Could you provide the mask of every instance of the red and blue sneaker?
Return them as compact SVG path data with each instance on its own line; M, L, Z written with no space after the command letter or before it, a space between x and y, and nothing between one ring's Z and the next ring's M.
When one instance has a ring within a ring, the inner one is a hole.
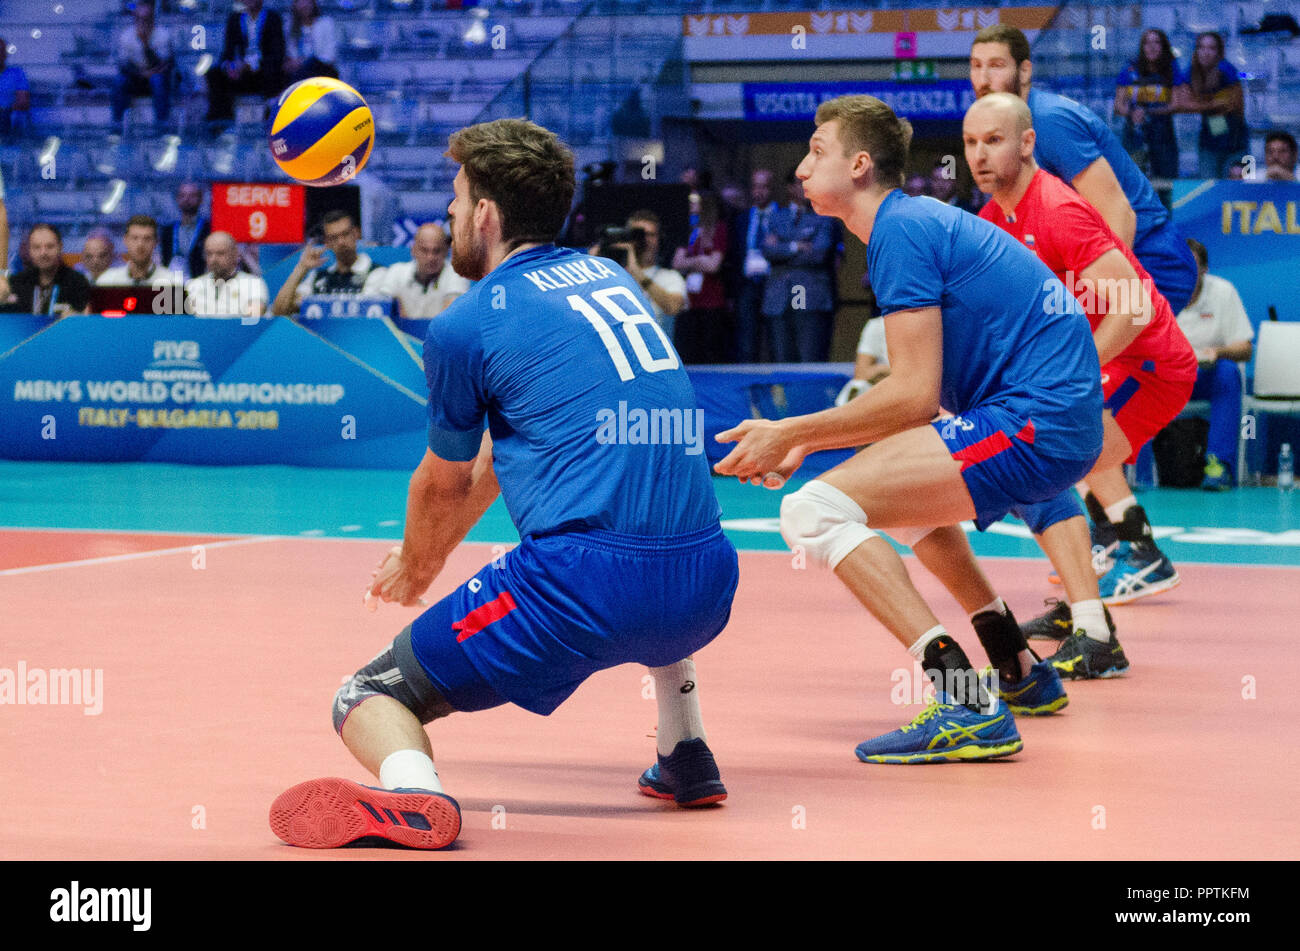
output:
M720 778L720 774L712 753L702 737L679 741L669 756L657 755L657 762L643 773L638 782L639 791L644 795L660 799L673 800L682 807L698 807L719 803L727 798L727 791Z
M282 793L271 806L269 818L271 830L286 843L304 848L333 849L368 838L377 838L415 849L439 849L447 847L457 838L461 827L461 814L457 802L446 794L420 789L383 790L338 778L323 778L300 783Z

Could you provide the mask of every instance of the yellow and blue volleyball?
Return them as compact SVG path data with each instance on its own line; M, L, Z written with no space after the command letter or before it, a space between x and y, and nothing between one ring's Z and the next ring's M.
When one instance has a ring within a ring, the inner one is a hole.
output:
M363 97L346 83L327 77L314 77L299 82L286 89L278 101L269 136L271 154L278 165L289 176L302 184L321 187L337 185L349 180L366 164L373 146L375 125L371 111Z

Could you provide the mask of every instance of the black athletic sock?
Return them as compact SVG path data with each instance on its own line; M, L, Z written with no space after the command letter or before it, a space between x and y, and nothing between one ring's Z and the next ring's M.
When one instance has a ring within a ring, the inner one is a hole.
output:
M1029 647L1019 625L1008 607L1004 613L990 610L972 616L972 624L986 653L999 676L999 680L1004 684L1015 683L1022 679L1018 654Z
M945 634L930 641L925 647L923 665L937 690L947 694L951 701L963 705L976 712L983 712L991 708L991 698L962 648L954 639Z
M1084 504L1089 516L1094 524L1099 526L1103 526L1111 524L1104 507L1099 501L1093 493L1090 491L1084 495Z
M1140 505L1133 505L1125 513L1122 521L1115 524L1116 535L1120 541L1128 542L1135 548L1141 550L1150 550L1156 548L1152 528L1144 510Z

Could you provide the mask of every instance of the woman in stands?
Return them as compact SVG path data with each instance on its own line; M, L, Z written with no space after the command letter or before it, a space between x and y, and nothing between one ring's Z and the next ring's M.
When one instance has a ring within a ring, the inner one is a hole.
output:
M676 250L672 268L685 275L689 309L681 314L677 322L674 344L684 364L728 362L732 330L722 270L722 261L728 245L727 225L720 219L718 198L711 190L701 190L690 194L692 218L697 222L690 235L687 245Z
M1224 42L1220 33L1209 31L1197 35L1194 57L1187 84L1176 93L1174 111L1201 113L1202 127L1198 144L1199 158L1199 173L1202 178L1227 178L1228 166L1236 163L1249 149L1248 132L1244 116L1244 95L1237 69L1224 58Z
M337 39L333 17L321 14L318 0L293 0L287 47L286 71L292 83L316 76L338 78L339 74L335 65L337 50Z
M1143 33L1135 59L1124 69L1118 78L1114 104L1115 115L1125 117L1123 144L1134 160L1153 179L1175 179L1179 173L1179 152L1171 112L1175 89L1188 83L1186 72L1176 62L1168 36L1161 29L1148 29Z

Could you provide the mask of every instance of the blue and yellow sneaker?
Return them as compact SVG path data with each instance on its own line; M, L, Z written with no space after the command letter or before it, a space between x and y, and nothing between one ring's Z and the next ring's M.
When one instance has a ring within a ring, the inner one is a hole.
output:
M965 706L951 703L941 692L911 723L899 729L859 744L854 751L862 762L890 764L912 764L966 760L982 760L1013 755L1024 748L1011 711L1000 699L993 714L978 713Z
M1178 585L1182 581L1169 559L1150 541L1135 544L1126 541L1121 543L1116 552L1114 566L1099 581L1100 597L1104 605L1123 604L1169 590Z
M669 756L657 755L657 762L643 773L638 782L639 791L644 795L665 800L671 799L682 807L697 807L719 803L727 798L727 791L720 778L720 774L712 753L702 737L678 742Z
M1230 489L1232 485L1232 475L1227 466L1212 453L1207 453L1201 489L1207 491L1225 491Z
M1106 679L1120 676L1128 669L1129 663L1114 633L1106 644L1088 637L1079 630L1063 641L1059 650L1048 659L1060 676L1072 679Z
M1053 714L1068 705L1069 701L1059 675L1050 660L1038 659L1026 677L1017 683L999 682L999 695L1015 716L1040 716Z

